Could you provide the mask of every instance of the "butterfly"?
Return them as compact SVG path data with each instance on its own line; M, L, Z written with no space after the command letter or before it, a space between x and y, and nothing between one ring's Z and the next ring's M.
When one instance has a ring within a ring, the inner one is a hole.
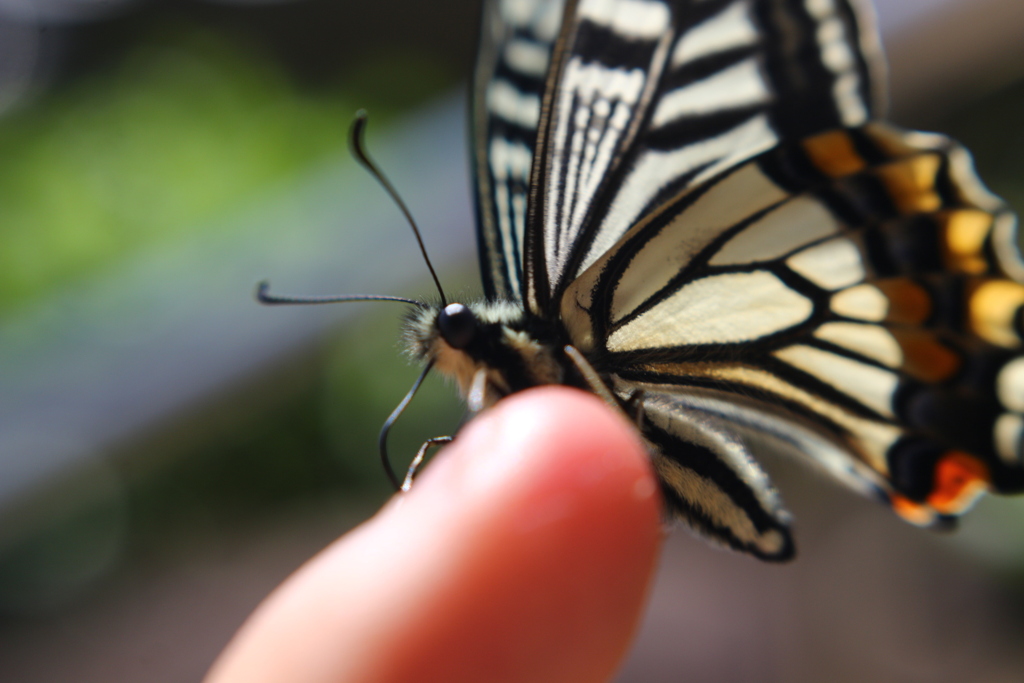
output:
M480 257L486 300L474 303L413 304L404 335L414 358L452 378L475 413L512 393L542 384L567 384L595 392L634 421L649 449L668 517L681 520L712 541L774 562L794 554L789 516L757 457L779 453L807 461L920 526L947 527L983 492L1015 493L1024 488L1024 356L1024 272L1014 214L978 180L966 149L942 135L902 130L880 120L885 108L884 63L870 8L847 0L487 0L474 86L472 139Z

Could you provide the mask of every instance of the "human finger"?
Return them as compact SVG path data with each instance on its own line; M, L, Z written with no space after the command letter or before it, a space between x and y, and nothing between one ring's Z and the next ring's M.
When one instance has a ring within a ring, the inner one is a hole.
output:
M641 611L660 541L659 498L647 456L631 425L592 396L564 387L547 387L514 394L474 419L421 476L408 494L397 496L378 515L322 552L283 584L251 617L210 673L209 682L291 681L297 683L339 681L580 681L608 679L625 652Z

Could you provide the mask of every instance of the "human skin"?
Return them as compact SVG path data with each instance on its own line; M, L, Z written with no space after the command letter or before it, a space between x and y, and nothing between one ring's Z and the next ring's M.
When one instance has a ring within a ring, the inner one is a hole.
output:
M395 496L378 514L325 549L276 589L244 624L209 672L206 683L285 681L290 683L464 681L603 681L611 677L625 654L641 614L661 543L660 500L645 448L626 419L589 394L563 387L544 387L515 394L475 418L432 462L408 493Z

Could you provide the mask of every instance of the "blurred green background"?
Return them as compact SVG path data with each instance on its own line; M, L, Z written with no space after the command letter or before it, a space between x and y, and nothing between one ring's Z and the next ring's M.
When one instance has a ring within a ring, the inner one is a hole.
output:
M355 305L340 311L262 309L251 300L254 282L271 276L276 288L297 293L371 292L431 296L401 215L346 157L345 132L356 108L371 110L370 147L407 196L444 268L441 277L451 291L477 291L462 114L480 9L471 1L359 3L297 0L286 2L39 3L35 13L0 3L0 99L0 381L0 539L0 680L195 680L262 596L305 558L377 508L390 493L376 456L376 431L416 376L397 347L398 306ZM796 516L802 557L793 568L769 568L706 547L678 532L669 545L648 621L621 680L759 680L1021 680L1024 658L1016 646L1024 630L1024 509L1019 501L984 501L957 536L938 537L910 528L883 510L779 462L772 468ZM1012 66L962 98L948 93L957 83L895 102L899 122L947 131L970 146L988 186L1019 208L1024 204L1024 85ZM410 455L424 438L453 431L463 413L451 390L433 377L394 431L392 452ZM918 67L895 59L930 17L943 32L951 17L930 8L910 16L902 3L881 16L894 42L894 82L913 83Z

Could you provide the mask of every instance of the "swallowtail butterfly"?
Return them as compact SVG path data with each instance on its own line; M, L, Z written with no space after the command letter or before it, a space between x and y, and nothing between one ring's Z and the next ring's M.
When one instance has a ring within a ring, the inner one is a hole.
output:
M475 85L473 135L480 257L487 300L472 304L416 305L405 329L415 357L453 377L474 412L526 387L557 382L595 391L635 420L650 450L669 516L683 520L712 540L767 560L787 560L793 553L788 514L755 457L777 452L806 459L920 526L949 526L985 489L1007 494L1024 489L1024 355L1024 272L1014 215L980 183L965 148L940 135L906 131L880 121L885 95L882 55L870 12L852 0L487 0Z

